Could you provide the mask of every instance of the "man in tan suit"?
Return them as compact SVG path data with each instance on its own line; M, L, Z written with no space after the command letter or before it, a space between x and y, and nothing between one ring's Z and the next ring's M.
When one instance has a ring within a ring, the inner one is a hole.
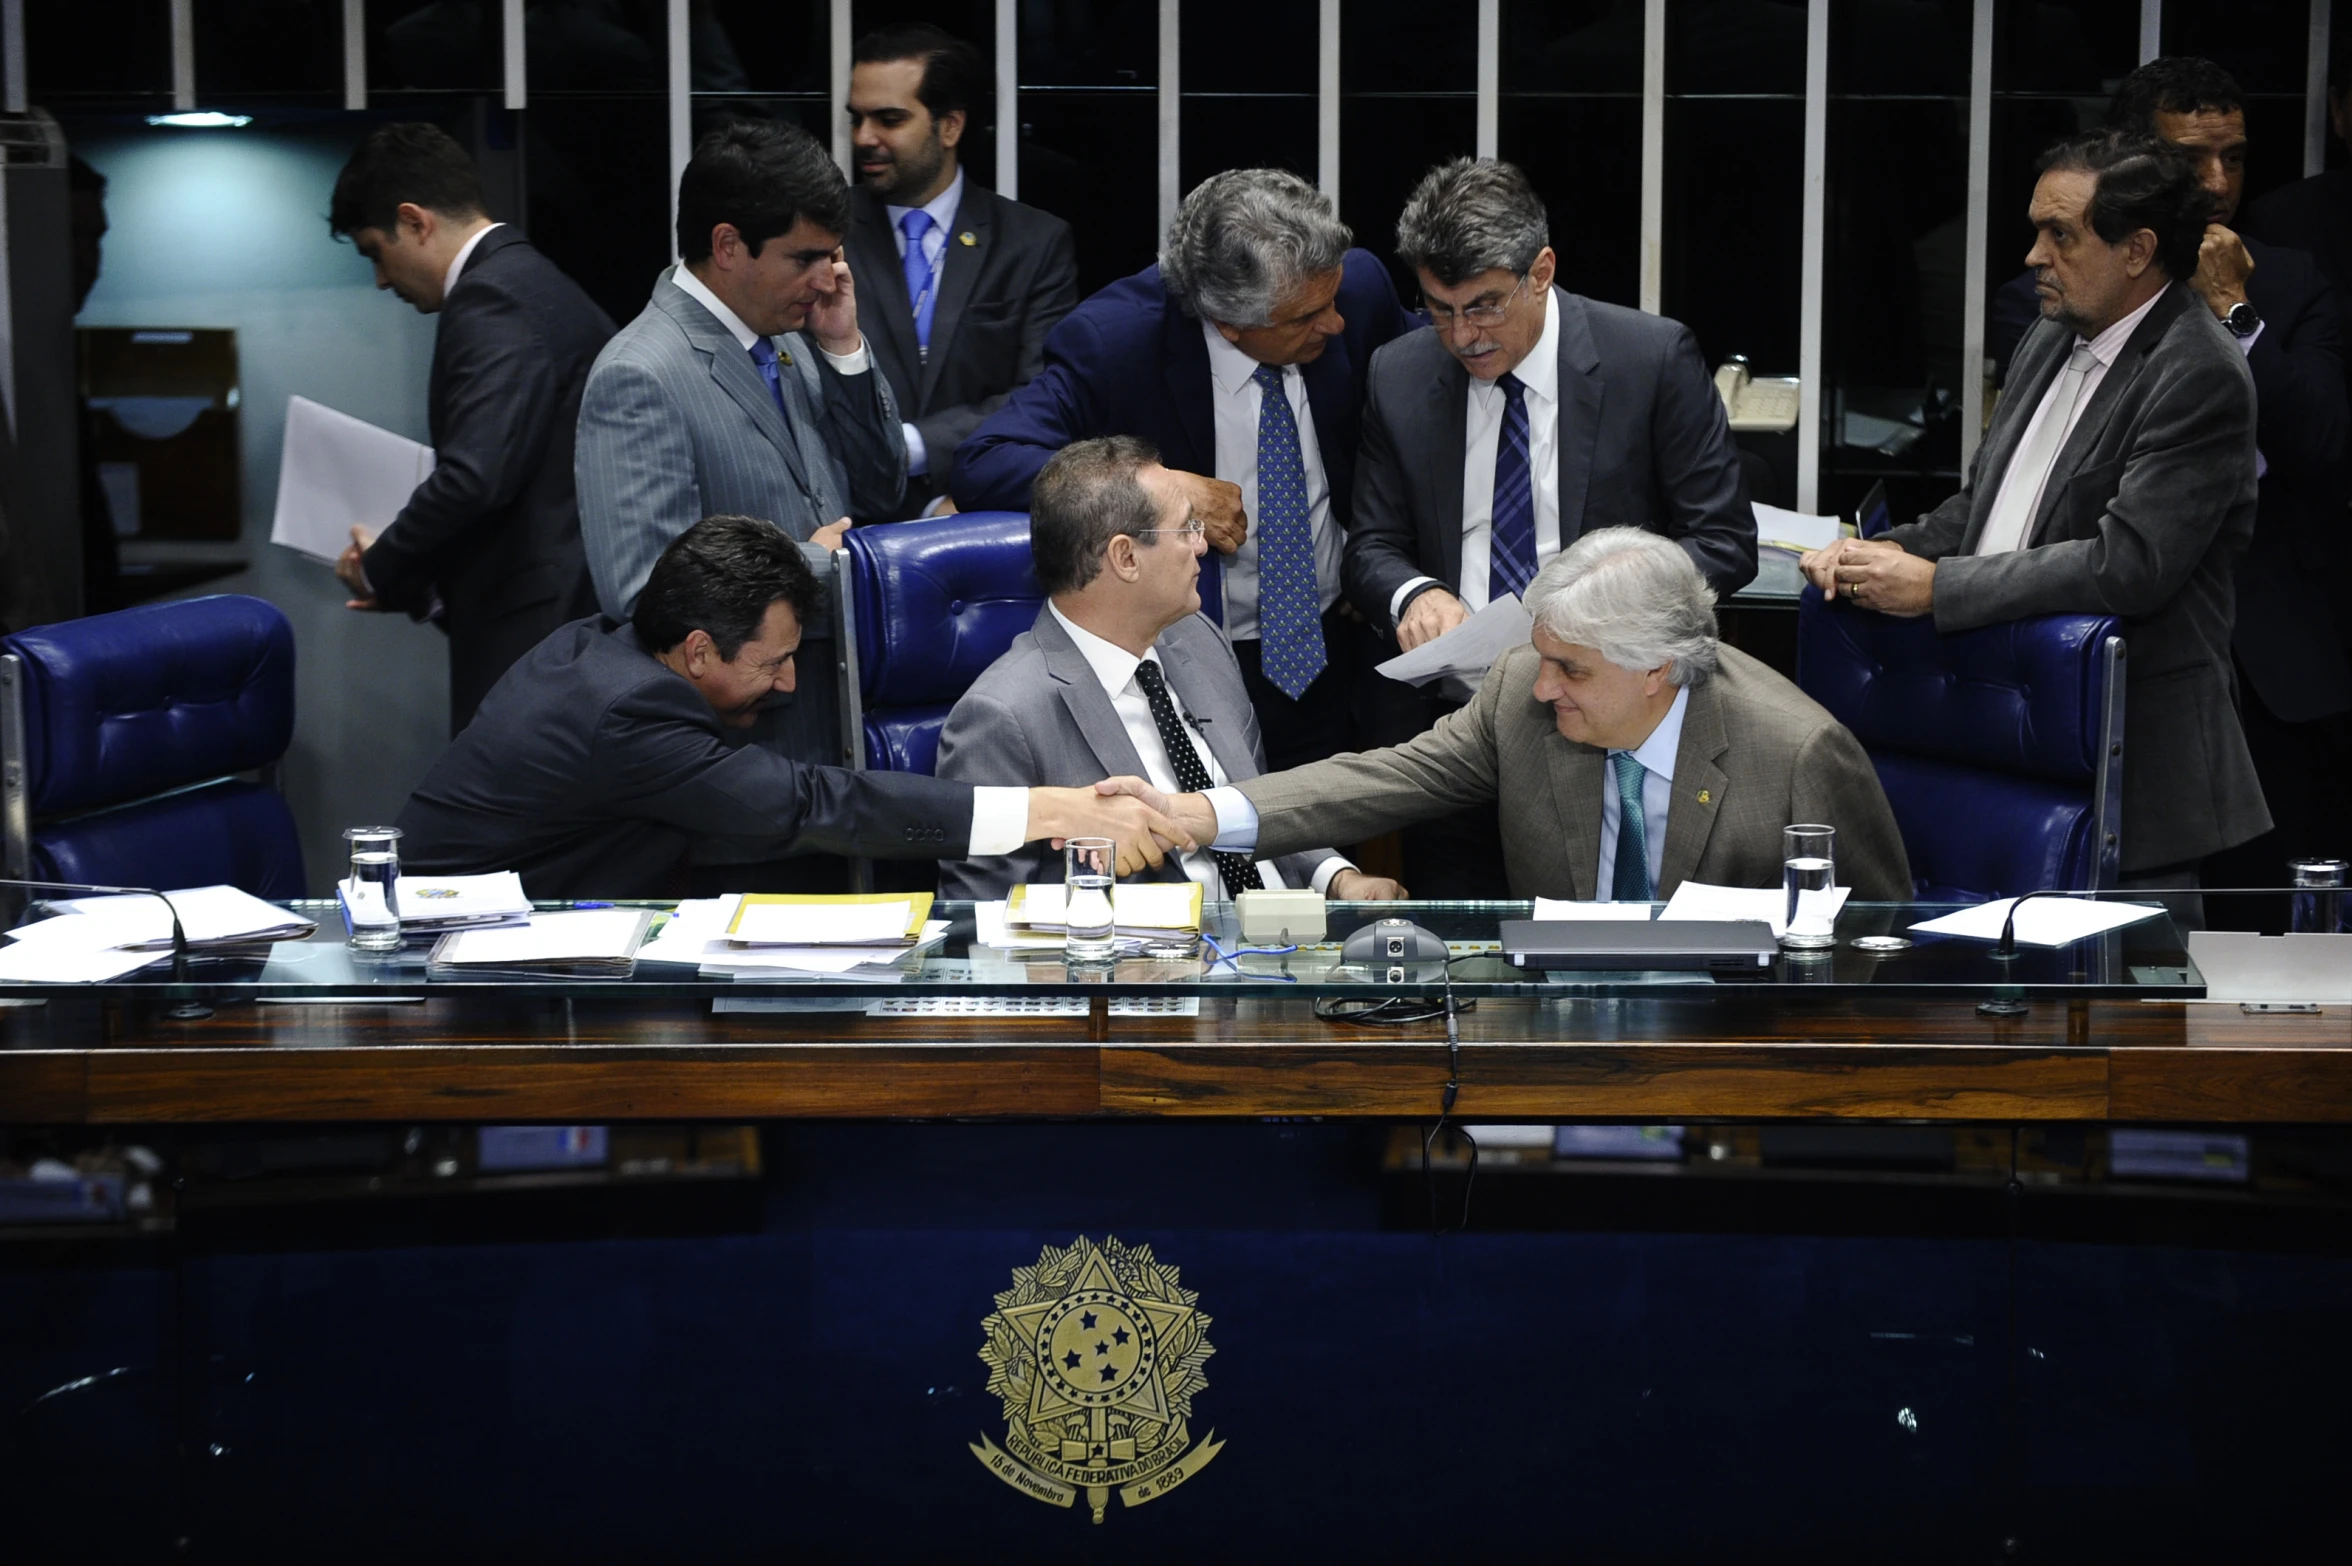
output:
M1640 529L1618 527L1587 533L1538 572L1525 597L1535 623L1530 643L1498 659L1475 700L1404 745L1330 760L1167 801L1178 821L1220 850L1278 854L1328 841L1352 841L1465 807L1495 802L1513 895L1639 901L1668 897L1685 880L1753 888L1781 884L1785 825L1818 822L1836 826L1837 881L1865 901L1907 901L1913 894L1905 847L1872 765L1851 733L1775 671L1718 641L1713 592L1678 545Z

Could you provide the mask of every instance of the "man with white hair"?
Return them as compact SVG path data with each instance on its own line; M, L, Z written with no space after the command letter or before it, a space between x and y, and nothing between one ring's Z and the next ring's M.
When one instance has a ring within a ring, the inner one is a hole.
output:
M1376 655L1373 633L1343 604L1341 572L1366 378L1373 351L1413 328L1380 261L1357 248L1325 196L1294 173L1244 168L1211 176L1188 195L1170 226L1157 265L1111 285L1082 303L1045 340L1045 367L988 418L957 451L950 487L960 508L1029 510L1032 484L1051 456L1078 440L1123 434L1151 441L1205 529L1202 610L1226 632L1275 766L1299 765L1356 744L1351 707Z
M1497 660L1475 699L1408 743L1167 799L1127 785L1219 851L1279 854L1320 841L1350 841L1468 806L1496 808L1512 896L1628 901L1664 899L1686 880L1750 888L1782 884L1784 826L1818 822L1835 826L1838 881L1866 901L1907 901L1913 893L1905 847L1872 765L1852 734L1781 675L1718 640L1713 593L1684 549L1653 532L1618 526L1585 534L1538 571L1524 598L1535 621L1530 642Z

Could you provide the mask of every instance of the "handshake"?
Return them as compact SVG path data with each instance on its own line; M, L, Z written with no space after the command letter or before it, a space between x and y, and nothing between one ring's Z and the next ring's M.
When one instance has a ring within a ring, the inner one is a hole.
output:
M1169 852L1188 852L1211 845L1219 832L1215 815L1204 796L1197 794L1166 795L1140 777L1126 776L1103 780L1089 788L1034 787L1029 790L1028 840L1050 839L1057 848L1070 837L1108 837L1117 844L1117 873L1123 876L1160 866Z

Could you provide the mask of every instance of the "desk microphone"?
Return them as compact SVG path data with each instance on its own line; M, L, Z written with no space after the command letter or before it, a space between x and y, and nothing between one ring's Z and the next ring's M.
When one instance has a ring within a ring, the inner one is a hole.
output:
M8 878L0 880L0 887L106 895L142 895L155 897L164 903L171 918L172 977L175 987L183 987L176 1003L163 1014L170 1019L185 1021L201 1020L213 1016L213 1009L187 994L184 988L189 982L190 948L176 908L166 894L155 888L59 882Z

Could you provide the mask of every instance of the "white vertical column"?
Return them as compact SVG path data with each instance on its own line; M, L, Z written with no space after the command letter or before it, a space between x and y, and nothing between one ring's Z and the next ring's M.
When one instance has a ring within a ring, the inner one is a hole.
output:
M848 86L854 40L850 0L829 0L829 71L832 131L831 142L833 156L846 177L854 178L855 172L846 111Z
M1826 238L1825 178L1830 0L1809 0L1802 189L1802 244L1799 367L1801 382L1798 434L1797 510L1810 513L1819 511L1822 420L1824 283Z
M5 57L0 63L0 110L12 114L24 114L28 106L28 86L24 52L24 29L23 0L0 0L0 51Z
M2310 0L2304 150L2304 172L2307 178L2324 172L2330 127L2327 96L2328 72L2331 44L2331 0Z
M2162 0L2141 0L2139 31L2139 63L2144 64L2162 55Z
M173 84L173 108L177 111L191 111L197 107L193 13L193 0L170 0L171 60Z
M670 238L673 264L679 259L676 242L678 187L692 151L692 80L690 0L667 0L666 20Z
M1961 468L1965 475L1979 446L1985 422L1985 357L1988 270L1991 101L1995 0L1976 0L1973 14L1967 151L1965 251L1963 261L1963 316Z
M1664 113L1666 42L1666 0L1645 0L1641 135L1641 167L1639 285L1639 308L1654 315L1662 312L1662 294Z
M1337 209L1339 202L1341 159L1340 120L1341 0L1321 0L1318 44L1318 187Z
M523 110L527 104L526 45L525 38L525 0L502 0L502 49L504 108L510 111Z
M995 186L1000 195L1017 199L1020 135L1018 49L1018 0L996 0L994 17L996 92Z
M1476 129L1475 151L1477 157L1488 160L1499 155L1499 0L1479 0L1477 20Z
M1181 200L1180 143L1180 0L1158 0L1157 187L1157 237L1169 229Z
M342 15L344 81L344 106L347 111L366 110L368 100L366 57L365 0L343 0Z

